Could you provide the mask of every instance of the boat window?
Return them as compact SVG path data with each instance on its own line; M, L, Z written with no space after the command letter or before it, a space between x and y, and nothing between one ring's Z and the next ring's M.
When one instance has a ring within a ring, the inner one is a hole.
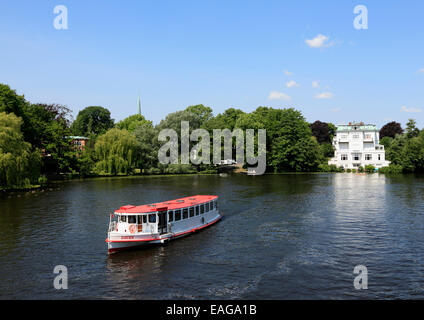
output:
M205 212L203 203L201 206L200 204L200 213L203 214Z
M174 212L175 216L175 221L177 221L181 220L181 210L177 210Z
M120 220L122 222L126 222L127 220L127 216L125 215L121 215Z
M128 223L135 224L136 222L136 217L135 215L131 215L129 216L128 217Z
M143 223L147 223L147 215L143 215Z
M173 211L168 211L168 222L172 222L173 220Z
M142 222L142 215L137 215L137 224L141 224Z
M156 223L156 214L149 214L149 223Z
M183 219L187 219L188 217L188 209L186 208L187 209L183 209Z
M189 212L189 216L192 217L194 216L194 207L190 207Z
M209 207L210 207L209 203L206 203L205 208L205 212L208 212L209 211Z
M196 206L196 215L199 215L200 211L200 210L199 206Z

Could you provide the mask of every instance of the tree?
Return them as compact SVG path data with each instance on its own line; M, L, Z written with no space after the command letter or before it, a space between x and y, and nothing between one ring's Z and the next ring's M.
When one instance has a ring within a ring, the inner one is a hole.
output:
M26 141L32 142L33 135L32 134L28 116L26 113L29 103L25 99L23 95L18 95L15 90L12 90L8 85L4 84L0 84L0 112L12 113L21 118L23 121L21 125L21 130L23 134Z
M382 139L385 137L396 138L394 137L398 134L402 134L403 132L403 130L400 123L393 121L384 125L380 130L379 135L380 135L380 139Z
M202 124L207 121L212 117L212 109L209 107L202 105L204 104L198 104L200 105L195 105L187 107L185 110L186 111L194 114L198 116L199 117Z
M95 145L95 158L98 160L95 165L95 169L98 173L105 174L105 173L114 175L119 174L129 174L135 167L137 162L138 148L138 144L136 138L130 133L124 129L113 128L97 138Z
M223 113L211 118L202 125L202 127L206 129L211 132L212 132L213 129L228 129L232 132L234 128L237 120L244 112L243 111L239 109L229 108Z
M31 145L23 140L23 135L20 129L22 125L23 120L12 113L8 114L1 112L0 115L0 186L10 188L29 187L31 184L36 182L39 176L39 172L40 156L38 152L31 151Z
M312 171L317 169L320 162L323 161L318 142L312 135L311 129L300 112L292 108L286 109L276 109L265 107L260 107L250 114L241 115L236 122L236 127L243 129L266 129L267 137L267 165L272 167L274 171Z
M134 131L134 134L138 144L138 151L139 167L142 169L146 169L158 166L158 154L159 146L158 137L158 133L150 122L147 121L137 126Z
M420 132L418 128L416 126L416 121L413 119L409 119L408 123L407 124L406 133L409 139L410 138L416 137L418 136Z
M326 123L318 120L313 123L310 126L312 133L313 136L317 139L318 143L322 144L323 143L331 143L329 127L330 126Z
M135 115L130 116L121 121L116 124L116 127L120 129L125 129L130 132L134 132L134 131L138 125L139 126L146 124L150 124L152 127L152 122L147 120L143 116L139 114L135 114Z
M75 153L70 139L65 138L71 135L70 124L70 112L72 111L65 106L54 104L31 104L27 109L27 113L30 125L30 131L32 134L32 141L33 147L40 149L47 156L42 158L42 170L45 172L69 172L69 168L72 162L75 161Z
M113 128L115 122L111 118L109 110L100 106L89 106L79 112L76 119L71 126L72 132L76 135L88 136L92 134L97 135L105 133L109 129Z

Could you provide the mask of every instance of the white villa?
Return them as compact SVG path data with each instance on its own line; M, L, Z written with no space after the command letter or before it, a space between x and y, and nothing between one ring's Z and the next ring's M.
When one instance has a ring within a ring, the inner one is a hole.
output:
M328 165L332 164L347 169L356 169L360 166L372 165L377 168L388 166L390 162L385 160L385 153L384 146L379 144L379 132L375 125L361 123L350 123L347 125L338 125L337 128L336 134L333 139L333 145L335 149L335 156L329 160Z

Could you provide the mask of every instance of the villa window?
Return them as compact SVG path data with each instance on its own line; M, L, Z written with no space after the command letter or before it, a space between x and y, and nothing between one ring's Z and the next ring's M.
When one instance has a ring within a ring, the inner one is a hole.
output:
M188 209L186 208L187 209L183 209L183 219L187 219L188 217Z
M168 214L168 221L171 222L173 221L173 211L169 211Z
M189 210L189 216L192 217L194 216L194 207L190 207Z
M348 159L348 155L346 154L342 154L341 157L342 162L343 161L347 161Z
M353 157L355 161L359 161L360 160L360 156L357 154L356 153Z
M354 134L353 137L353 139L359 139L359 135L358 134Z
M181 210L176 210L175 213L175 221L177 221L181 220Z
M378 154L378 160L381 160L381 154Z
M370 154L365 154L365 160L369 161L372 160L372 155Z
M347 135L341 135L341 139L347 139Z

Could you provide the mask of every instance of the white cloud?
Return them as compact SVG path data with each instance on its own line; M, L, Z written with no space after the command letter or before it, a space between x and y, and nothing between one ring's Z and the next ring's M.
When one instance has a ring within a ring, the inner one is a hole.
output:
M331 99L333 97L333 93L329 92L322 92L324 93L317 94L315 97L315 98L320 99Z
M330 39L326 36L321 34L319 34L314 38L305 40L305 43L309 46L313 48L319 48L329 46L332 44L326 42Z
M402 112L413 113L418 113L422 111L421 109L415 108L409 108L405 106L402 106L401 109Z
M418 73L424 73L424 68L422 68L418 70Z
M286 84L287 88L290 88L295 87L300 85L296 82L297 81L292 80L290 82L289 80Z
M330 110L333 112L340 112L341 110L341 108L334 108Z
M285 70L283 71L285 75L290 76L294 75L293 74L292 72Z
M290 100L291 98L291 97L284 93L276 91L272 91L269 95L268 99L271 100Z
M312 84L313 89L314 88L318 88L319 86L319 82L317 81L313 81Z

